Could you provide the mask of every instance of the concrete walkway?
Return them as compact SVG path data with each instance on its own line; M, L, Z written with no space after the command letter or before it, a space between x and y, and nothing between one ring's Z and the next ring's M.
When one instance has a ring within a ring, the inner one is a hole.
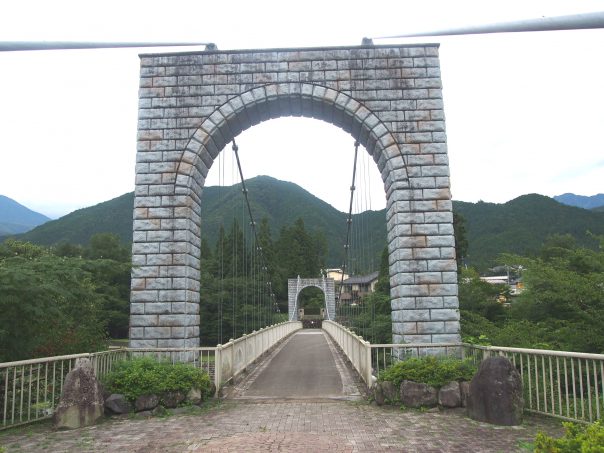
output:
M558 436L563 435L560 421L529 416L521 427L499 427L476 422L466 418L463 410L426 412L389 407L378 407L360 398L354 376L335 351L333 344L321 331L302 331L286 340L259 366L230 391L229 398L218 402L212 407L204 409L192 408L191 413L145 419L132 418L112 419L95 426L71 431L55 431L48 422L0 432L0 444L9 452L103 452L114 453L241 452L375 452L390 451L414 453L439 452L500 452L531 451L522 446L532 441L539 430ZM307 373L313 363L326 367L321 373Z
M340 354L336 349L333 342L325 332L320 329L305 329L294 334L287 339L268 356L259 367L252 372L229 393L229 398L239 398L316 399L359 399L360 395L355 376L352 371L346 366Z

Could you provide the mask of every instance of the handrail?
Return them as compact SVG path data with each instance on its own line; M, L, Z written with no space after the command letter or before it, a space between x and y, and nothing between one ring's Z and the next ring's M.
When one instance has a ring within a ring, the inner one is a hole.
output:
M475 349L491 351L497 351L517 353L528 353L538 355L574 358L580 358L596 360L604 360L604 354L587 353L563 351L538 349L522 348L477 345L462 343L462 345Z
M507 357L520 373L524 386L525 410L563 419L584 422L602 418L604 414L604 354L597 354L522 348L487 346L458 343L371 344L352 331L333 321L323 320L323 327L342 351L369 388L384 368L409 355L432 354L441 353L469 358L478 363L489 356L498 355ZM267 327L214 347L164 348L122 348L92 353L76 354L0 363L0 429L49 418L56 406L66 374L71 370L77 358L90 358L98 378L110 372L115 361L139 354L153 354L170 359L174 362L185 360L206 371L212 376L218 392L225 383L231 381L268 350L292 333L302 328L300 321L288 321Z
M371 359L371 344L355 333L336 322L328 320L323 320L322 327L331 337L337 344L368 387L372 386L375 379L372 372Z
M260 330L242 336L236 339L231 339L224 345L219 344L216 348L215 365L215 374L214 379L217 393L222 386L246 370L248 366L279 342L292 333L302 328L302 323L299 321L286 321L275 325L268 326Z
M449 354L452 350L462 358L467 358L477 363L493 355L503 356L509 359L518 371L522 380L526 411L577 422L591 422L604 416L604 354L600 354L521 348L476 345L465 343L422 343L420 344L387 344L371 345L373 371L377 378L382 370L408 355L401 351L408 351L412 355L420 355L420 351L432 353L435 349L442 348L441 353Z
M18 366L37 364L51 362L55 361L68 360L80 358L89 358L93 353L81 353L79 354L66 355L60 356L56 356L24 360L10 362L6 362L0 363L0 369Z
M50 418L58 402L66 375L74 366L77 358L90 358L97 377L101 378L110 372L116 361L139 355L153 355L171 360L173 363L185 361L207 372L214 381L217 395L223 385L244 371L248 366L276 344L295 331L302 328L302 323L289 321L267 327L214 347L156 348L121 348L98 352L76 354L0 363L0 430L7 428L40 420Z

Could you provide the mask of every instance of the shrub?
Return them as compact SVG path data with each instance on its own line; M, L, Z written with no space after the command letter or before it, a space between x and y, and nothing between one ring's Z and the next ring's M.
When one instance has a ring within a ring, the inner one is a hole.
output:
M203 400L211 394L211 380L206 372L186 363L179 363L161 362L149 357L142 357L117 363L112 371L102 380L107 390L112 393L123 394L128 400L133 401L141 395L155 394L159 396L165 393L179 391L186 394L192 387L200 390Z
M438 388L452 381L459 381L470 380L478 369L470 361L451 358L437 358L429 355L429 357L413 358L402 360L389 367L382 372L379 377L379 381L391 381L397 388L404 379L427 384Z
M562 438L555 439L539 432L535 438L535 453L571 453L575 452L586 453L604 453L604 425L601 419L589 425L580 425L568 422L564 422L565 434Z

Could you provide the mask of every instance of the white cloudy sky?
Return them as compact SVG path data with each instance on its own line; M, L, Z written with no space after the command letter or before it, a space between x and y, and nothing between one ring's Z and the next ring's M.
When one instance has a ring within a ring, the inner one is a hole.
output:
M604 191L604 30L594 30L380 41L375 43L440 42L453 197L458 200L504 202L525 193L538 192L549 196L569 192L590 195ZM0 193L53 217L118 196L134 189L134 175L139 53L151 50L119 50L0 52ZM20 0L0 2L0 41L53 40L106 41L212 41L222 49L347 45L359 45L362 38L473 24L604 10L604 1L509 0L505 1L327 1L307 0L303 2L251 1L61 0L47 1ZM296 182L343 211L347 210L353 151L352 137L334 127L314 120L283 119L266 122L245 132L238 139L246 178L260 173ZM372 208L384 206L384 196L377 172L370 178L373 184ZM211 182L217 183L218 170L211 169ZM313 165L319 157L325 164L322 170Z

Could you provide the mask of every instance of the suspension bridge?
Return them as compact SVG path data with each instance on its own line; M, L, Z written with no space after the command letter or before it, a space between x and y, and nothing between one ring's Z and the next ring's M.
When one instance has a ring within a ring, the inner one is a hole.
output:
M377 46L365 39L362 46L222 51L209 44L203 52L148 54L141 56L135 202L133 226L133 259L129 349L0 364L4 379L3 428L49 417L47 407L57 401L64 375L77 357L90 357L99 376L109 372L113 362L134 353L150 353L194 363L210 373L218 391L231 382L230 397L238 399L358 399L363 388L371 386L380 370L401 356L452 352L480 359L494 353L508 356L530 383L524 394L530 411L575 420L592 421L601 417L603 361L601 355L474 346L460 343L455 248L443 106L437 44ZM254 213L254 194L247 188L236 136L258 123L283 116L302 116L323 120L349 133L354 147L350 193L339 282L320 271L319 275L288 275L279 282L268 251L268 239ZM365 246L369 225L353 222L354 216L372 206L364 187L368 165L376 165L382 177L387 204L387 243L391 344L370 344L373 332L364 324L355 324L356 332L347 328L355 318L372 325L376 308L343 301L344 276L376 271L375 260ZM233 206L232 230L220 233L211 263L203 240L201 209L206 176L215 165L221 176L221 186L227 187L227 174L238 175L242 196ZM303 329L300 320L301 294L311 286L323 292L322 329ZM376 432L382 429L383 416L349 417L349 405L323 411L330 418L343 416L354 425L347 439L368 422ZM465 451L486 433L482 431L455 446L439 439L439 446ZM515 438L497 445L501 430L490 441L502 451L517 447ZM560 380L581 383L563 395ZM601 27L602 14L596 15L583 28ZM327 440L314 435L324 449L340 433L332 432ZM251 410L252 417L274 417L264 408ZM409 442L389 433L396 445L409 447ZM363 435L358 444L371 451L372 446ZM24 42L9 51L37 48ZM246 435L232 444L240 446L253 438ZM397 420L396 430L415 421ZM204 309L210 301L215 311ZM83 48L100 47L92 42ZM425 439L416 445L421 452Z

